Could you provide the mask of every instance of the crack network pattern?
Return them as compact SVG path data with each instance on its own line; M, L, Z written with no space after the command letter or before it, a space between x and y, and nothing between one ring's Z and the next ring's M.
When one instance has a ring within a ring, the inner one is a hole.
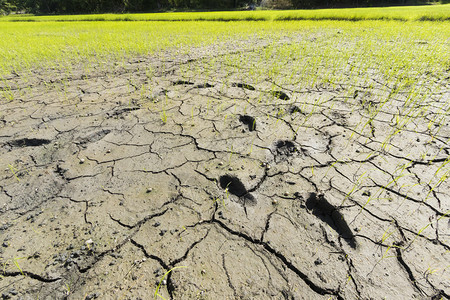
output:
M169 273L160 290L161 295L173 299L236 299L280 298L291 299L380 299L388 295L394 298L449 298L448 265L450 224L448 216L450 187L445 178L450 157L448 117L450 86L444 79L449 73L433 79L433 91L423 91L425 101L416 104L397 87L389 85L375 69L367 69L371 82L351 82L350 78L303 88L301 74L287 80L286 65L302 66L301 58L290 54L284 58L271 55L277 49L289 52L296 37L291 37L269 48L267 41L256 41L252 48L219 53L207 50L174 59L139 58L113 71L94 74L51 75L44 72L31 81L18 76L9 79L16 101L0 101L0 175L1 257L4 267L0 274L0 292L17 291L24 296L83 299L125 297L143 299L155 291L163 275L174 267L187 266ZM251 66L257 62L266 72L264 77Z

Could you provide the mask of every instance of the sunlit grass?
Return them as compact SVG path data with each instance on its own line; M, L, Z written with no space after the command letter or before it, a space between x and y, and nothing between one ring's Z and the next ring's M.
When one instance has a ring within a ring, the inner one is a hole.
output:
M128 14L102 14L80 15L50 16L13 15L0 18L0 20L7 21L34 21L38 22L49 21L199 21L203 20L216 21L259 20L273 21L274 20L347 20L351 21L366 20L396 20L409 21L432 20L441 21L446 20L450 20L450 4L445 5L412 6L392 7L370 8L334 9L302 10L274 11L233 11L211 12L188 12L166 13Z
M227 24L212 26L197 22L189 22L181 29L179 23L169 22L80 22L60 23L56 22L34 23L19 22L15 23L0 22L0 30L2 38L0 42L0 69L2 74L28 69L35 69L41 67L51 67L62 68L81 62L89 61L96 62L105 58L118 60L135 55L151 54L158 51L176 47L180 49L186 46L191 47L214 42L218 37L251 34L253 26L249 24L234 26Z
M362 22L328 21L254 22L249 21L229 22L210 22L192 21L188 22L51 22L34 23L22 22L0 22L0 31L2 38L0 42L0 74L7 74L13 71L36 69L41 67L66 68L79 62L123 60L137 55L147 55L168 49L189 52L192 47L222 43L226 47L233 47L233 43L256 37L273 39L275 41L285 35L298 34L311 36L315 34L321 41L320 49L315 49L318 45L307 40L299 46L307 57L311 57L322 64L307 66L311 72L325 64L328 76L342 72L342 67L348 67L347 62L327 58L336 56L336 51L341 51L338 56L340 60L344 60L357 53L366 60L365 67L380 68L389 76L394 76L392 67L400 66L405 72L414 66L415 72L430 71L430 68L448 69L450 64L448 59L449 45L445 42L450 36L450 26L445 22L426 22L366 21ZM261 63L255 73L266 72L265 68ZM283 47L274 51L292 51ZM276 64L271 64L272 71L276 71ZM342 43L342 39L348 40L349 44ZM356 70L365 66L357 66ZM318 55L317 50L324 54ZM420 69L415 68L420 64Z

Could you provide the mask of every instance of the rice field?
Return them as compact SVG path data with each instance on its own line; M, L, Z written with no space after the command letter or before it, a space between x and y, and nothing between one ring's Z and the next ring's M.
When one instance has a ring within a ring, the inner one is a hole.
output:
M10 16L0 18L0 262L0 292L4 297L28 299L383 299L449 299L450 209L450 47L449 4L441 6L298 11L276 11L60 16Z
M252 11L187 12L143 14L103 14L52 16L14 15L2 17L3 21L16 21L20 22L25 21L35 22L54 21L164 21L278 21L301 20L340 20L353 21L376 20L419 21L446 21L450 20L450 4L443 5L413 6L363 8L339 9L294 10L282 11L272 11L268 10Z

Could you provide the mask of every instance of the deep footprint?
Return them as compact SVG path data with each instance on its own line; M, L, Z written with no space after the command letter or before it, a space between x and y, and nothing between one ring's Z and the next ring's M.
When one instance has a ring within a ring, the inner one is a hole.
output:
M52 141L47 139L31 138L25 138L21 139L13 140L6 143L11 147L34 147L48 144Z
M294 105L295 106L291 106L289 109L289 114L294 114L300 112L301 114L301 109L298 107Z
M204 83L206 84L200 84L195 86L195 88L201 89L204 88L210 88L215 86L208 83Z
M275 144L276 152L277 155L286 156L290 156L297 152L298 152L298 150L294 143L290 141L286 140L280 140Z
M311 210L314 215L326 223L342 237L343 237L350 246L355 249L357 245L352 232L344 218L340 212L331 204L325 199L323 195L318 195L315 193L311 193L306 201L306 207Z
M173 85L192 85L195 83L188 81L183 80L179 80L174 82L173 81Z
M248 126L248 130L250 131L254 131L256 128L256 122L255 118L252 117L247 115L240 115L239 120L241 122L245 125Z
M249 193L242 182L237 177L230 175L226 174L228 175L224 175L219 178L219 184L221 188L226 189L227 189L229 193L238 197L242 203L241 204L245 206L252 206L256 204L256 200L254 196Z
M285 92L281 91L272 91L271 93L273 96L278 98L282 100L289 100L290 98Z
M237 87L246 89L254 91L255 89L254 87L248 84L240 83L233 83L232 85L233 87Z

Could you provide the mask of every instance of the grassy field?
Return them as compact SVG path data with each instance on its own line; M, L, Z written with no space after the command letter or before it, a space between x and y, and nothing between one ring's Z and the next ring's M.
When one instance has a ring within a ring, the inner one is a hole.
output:
M346 20L351 21L374 20L422 21L441 21L450 20L450 4L444 5L414 6L369 8L335 9L301 10L277 11L236 11L214 12L190 12L168 13L140 14L102 14L80 15L50 16L14 15L1 17L0 20L7 21L30 21L34 22L55 21L242 21L246 20L251 21L313 20Z
M0 254L0 292L9 298L18 294L41 299L136 299L153 295L171 299L267 299L271 298L346 299L435 299L448 298L450 186L450 46L449 5L440 6L306 11L276 11L72 16L13 16L0 18L0 208L2 243Z
M355 23L346 21L324 21L256 22L247 21L218 23L195 21L181 23L173 22L70 22L66 23L54 22L31 23L25 22L0 22L0 31L2 35L0 42L0 50L2 54L0 61L0 74L4 75L14 70L17 72L41 67L62 67L67 68L76 63L84 61L92 62L113 59L119 61L138 55L145 55L176 48L180 51L189 51L190 47L227 42L258 36L262 38L270 34L276 39L286 35L318 33L327 34L343 29L343 35L332 35L324 45L323 53L333 53L335 45L343 37L358 37L357 52L375 52L383 61L377 62L380 66L404 68L403 64L409 66L418 64L422 70L439 69L444 70L448 67L447 42L450 30L447 22L425 22L367 21ZM385 43L392 38L396 40L389 49ZM422 42L421 46L416 49L409 46ZM307 56L321 57L319 53L312 53ZM390 63L394 59L394 66Z
M213 12L209 13L176 13L104 15L42 16L14 15L0 18L0 32L2 36L0 43L0 75L15 71L30 69L41 66L69 66L76 62L97 60L109 56L119 59L137 55L144 55L171 48L186 49L190 47L214 43L219 39L231 41L249 36L272 34L278 35L312 31L331 30L342 27L349 32L353 31L370 44L378 37L387 38L398 33L407 33L405 37L398 37L403 44L422 39L445 40L449 33L447 21L450 17L450 5L433 5L431 6L375 8L367 8L327 10L278 11ZM238 21L234 22L205 23L200 21L224 21ZM429 61L442 59L438 53L437 58L426 56ZM439 44L434 42L422 49L428 51L431 46ZM285 22L288 20L310 20L301 22ZM397 22L373 22L381 20L394 20ZM184 21L189 23L182 24L173 21ZM422 22L398 22L401 21L426 21ZM354 24L348 21L362 21ZM136 21L128 23L119 21ZM251 22L257 20L266 22Z

